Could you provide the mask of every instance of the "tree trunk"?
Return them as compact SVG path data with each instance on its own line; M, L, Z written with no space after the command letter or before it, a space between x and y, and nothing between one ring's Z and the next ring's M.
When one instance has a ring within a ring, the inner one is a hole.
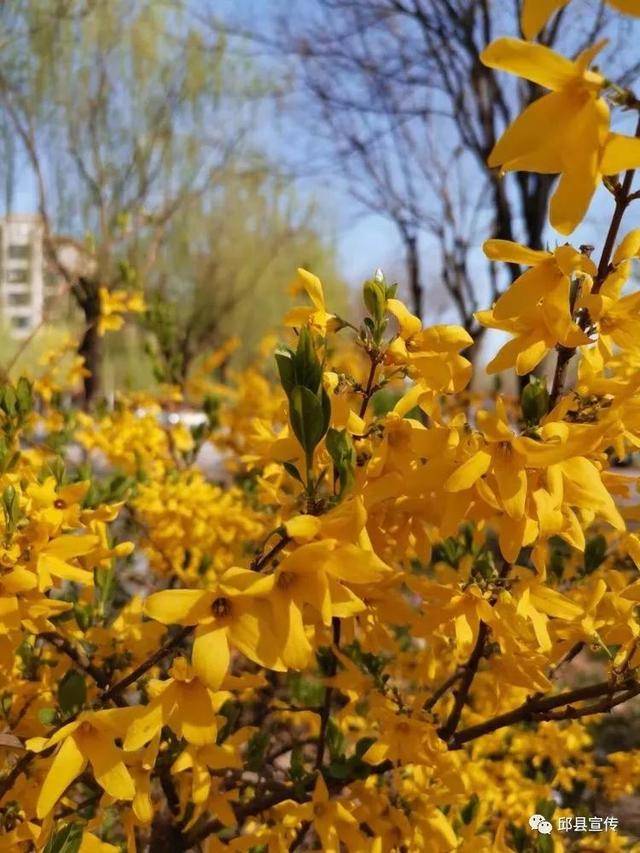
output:
M417 235L405 235L406 257L408 279L412 304L412 313L422 320L423 318L423 294L420 277L420 263L417 239Z
M85 325L85 330L78 348L78 353L84 360L84 366L88 373L84 378L84 403L87 408L100 393L102 381L102 357L103 353L102 340L98 333L98 326L100 315L100 306L99 283L82 278L79 283L79 293L77 298L84 315Z

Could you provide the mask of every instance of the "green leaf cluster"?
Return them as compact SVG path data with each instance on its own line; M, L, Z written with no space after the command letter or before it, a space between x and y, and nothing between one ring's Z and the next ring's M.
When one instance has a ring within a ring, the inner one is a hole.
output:
M323 365L317 354L312 334L306 327L300 331L296 351L282 346L275 355L281 383L289 402L289 417L292 430L303 449L307 460L307 468L311 467L314 450L328 431L331 414L331 406L329 398L322 384Z

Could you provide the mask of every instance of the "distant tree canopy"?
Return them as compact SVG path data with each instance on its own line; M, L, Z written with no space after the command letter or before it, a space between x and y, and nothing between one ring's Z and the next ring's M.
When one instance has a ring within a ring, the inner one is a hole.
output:
M158 379L183 384L195 359L208 348L215 347L235 334L242 339L241 359L250 358L262 336L277 327L278 316L291 304L290 284L294 278L294 266L312 266L321 271L336 305L343 309L346 302L346 293L335 267L333 247L328 241L321 240L315 227L316 211L270 174L266 164L241 177L231 172L223 178L209 198L201 197L186 205L163 246L149 282L147 327L154 335Z
M100 390L101 339L97 332L100 309L100 288L136 287L172 298L178 325L189 326L188 362L195 354L195 346L236 330L233 323L243 323L240 302L254 294L257 282L249 280L274 268L294 270L314 243L313 263L318 263L319 241L313 233L312 217L293 213L284 180L271 185L265 197L265 174L278 172L265 158L256 134L263 99L272 91L246 56L231 48L223 26L200 27L192 9L175 0L159 3L154 0L65 0L54 5L46 0L9 0L0 11L0 115L4 138L19 141L18 147L4 144L9 155L25 158L35 181L38 207L45 223L45 247L50 261L65 280L83 315L85 328L79 348L91 374L84 385L87 399ZM83 243L88 263L69 265L53 236L67 232ZM241 248L242 268L227 269L223 299L219 263L234 260L223 246ZM15 168L6 168L5 195L9 205L13 195ZM294 234L303 257L287 254ZM265 327L258 321L251 325L253 338ZM185 319L185 311L198 319L194 326Z

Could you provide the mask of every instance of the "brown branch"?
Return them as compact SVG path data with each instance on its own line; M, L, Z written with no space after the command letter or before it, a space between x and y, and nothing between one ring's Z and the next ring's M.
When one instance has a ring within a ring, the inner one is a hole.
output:
M636 169L629 169L625 174L622 184L616 195L616 204L599 263L596 281L592 292L597 295L609 272L610 261L623 217L630 202L630 193ZM640 115L636 125L635 137L640 136Z
M289 853L293 853L301 845L302 845L311 826L311 821L303 821L294 838L288 848Z
M246 818L257 815L272 808L282 802L289 799L299 802L304 802L307 794L316 782L312 776L306 783L301 793L298 787L288 787L284 785L282 789L266 794L259 798L255 798L245 805L237 806L234 810L238 826L241 826ZM210 835L222 829L224 825L216 817L198 826L193 827L183 840L181 849L186 851L193 848Z
M327 686L325 690L324 702L320 714L320 729L318 737L316 760L314 769L319 770L323 763L325 750L327 729L330 716L334 690L332 686ZM335 647L339 648L340 643L341 627L340 621L337 617L333 617L332 621L333 641ZM329 665L329 670L328 677L335 677L337 670L338 659L332 648L332 656Z
M134 683L146 673L150 669L166 657L171 652L175 649L194 631L194 626L185 626L171 639L162 646L128 675L102 693L100 697L100 703L101 705L109 701L115 701L115 697L122 693L125 689Z
M451 748L458 748L468 742L507 726L523 722L569 719L574 719L594 713L604 713L619 705L640 693L640 684L634 678L628 678L616 686L609 681L597 683L553 696L531 697L517 708L476 725L471 726L456 733L451 739ZM606 695L606 700L599 703L581 708L572 708L573 703L601 697ZM553 714L555 710L565 707L563 714Z
M430 712L437 703L461 677L463 674L463 669L459 668L445 681L437 688L428 700L426 700L423 706L423 710Z
M468 660L462 670L460 687L454 692L455 699L453 708L446 722L437 732L447 742L455 732L459 723L463 708L469 696L473 681L477 673L480 661L484 653L486 644L489 634L489 629L486 623L481 620L475 645Z
M291 541L291 537L285 534L270 550L256 557L251 564L251 568L255 571L260 571L288 545Z
M438 700L459 678L463 681L455 692L454 706L445 724L439 729L438 733L443 739L448 741L456 730L459 723L463 708L467 700L482 657L485 653L490 630L486 623L480 621L475 645L467 662L461 667L442 685L425 705L425 710L430 710ZM498 591L497 587L505 580L511 569L511 564L504 560L495 583L495 587L490 599L491 607L496 603Z
M376 370L379 363L379 353L368 353L371 360L371 365L366 387L364 391L363 399L359 413L359 417L363 418L366 412L370 400L373 393L373 389Z
M310 774L309 778L300 785L292 786L280 785L274 790L261 797L257 797L244 804L233 806L239 831L246 819L257 815L272 808L282 802L289 799L299 803L306 802L310 792L315 786L316 774ZM180 850L191 850L210 835L226 827L216 817L193 827L184 837ZM334 780L328 779L327 783L330 793L337 793L352 782L354 778L350 777L346 779ZM376 765L371 765L369 769L370 775L381 775L393 769L393 763L387 760Z
M573 645L569 650L557 663L550 668L548 677L552 679L561 667L575 659L585 646L585 641L580 641Z

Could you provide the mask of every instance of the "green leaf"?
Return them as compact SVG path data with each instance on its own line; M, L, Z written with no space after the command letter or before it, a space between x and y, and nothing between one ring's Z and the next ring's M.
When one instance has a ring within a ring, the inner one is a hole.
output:
M15 391L12 386L9 385L4 388L4 391L0 405L7 415L11 416L16 414L17 397Z
M333 668L335 660L335 656L331 647L329 646L321 646L316 649L316 660L321 676L326 677L331 677L333 674Z
M20 458L20 454L17 450L9 457L4 459L3 466L3 472L5 472L13 470Z
M523 390L521 396L521 407L524 420L531 425L538 424L543 417L548 413L550 405L550 397L545 380L534 376L530 376L529 383Z
M337 760L330 762L327 771L328 775L332 778L340 780L348 778L351 774L352 768L349 762L342 758L343 759L338 758Z
M289 775L292 780L301 780L305 775L303 755L303 751L300 744L296 744L291 753L289 771Z
M73 609L73 614L80 629L86 631L91 627L93 619L93 609L90 604L82 605L78 603L75 603Z
M256 732L249 741L247 747L247 768L252 771L258 771L263 766L267 747L269 743L269 734L266 732Z
M517 852L518 853L523 853L528 846L529 842L527 833L523 827L516 826L511 822L508 827L512 837L512 842Z
M208 424L210 428L215 428L219 426L219 421L221 402L219 397L215 395L208 395L204 397L203 408L208 420Z
M24 677L30 679L36 677L40 660L36 653L32 644L28 642L26 636L16 649L16 656L19 658L22 671Z
M607 543L605 537L601 534L597 534L587 540L584 553L584 567L586 572L590 573L596 570L603 562L606 557L607 547Z
M18 412L23 415L27 414L31 411L33 403L32 387L29 381L24 377L20 377L16 386L16 400Z
M315 349L311 333L308 328L303 328L300 332L298 340L298 344L294 359L295 377L296 384L304 387L316 394L320 387L322 376L322 366L317 356Z
M327 450L331 457L340 482L340 496L344 493L346 489L352 485L355 476L356 454L352 440L346 429L340 431L330 428L327 433L325 442Z
M552 800L540 800L536 803L535 812L542 815L550 822L556 809L556 803Z
M56 710L53 708L40 708L37 715L39 720L43 725L47 726L52 725L56 722L57 714Z
M367 280L363 287L363 297L366 308L377 326L382 320L386 310L386 288L383 282L372 280Z
M554 844L550 835L539 835L537 839L537 849L538 853L553 853L554 848Z
M116 574L114 566L110 566L107 568L96 568L94 571L94 585L98 608L102 616L106 613L113 600L117 586Z
M87 691L84 678L81 673L76 670L71 669L62 678L58 686L58 700L61 710L66 714L72 713L82 707L86 700Z
M77 853L81 845L83 833L83 825L79 823L74 822L66 825L61 829L52 835L42 853Z
M296 383L295 375L294 354L289 348L283 348L275 352L275 357L281 384L288 397Z
M368 750L376 741L376 739L372 737L363 737L358 740L355 746L355 754L356 758L361 759Z
M470 824L478 809L479 803L479 799L477 795L473 794L468 802L461 810L460 815L464 824L466 825Z
M345 738L336 723L331 718L327 721L326 742L332 762L335 762L344 756Z
M291 476L300 483L304 485L303 479L295 465L292 462L286 461L283 462L283 466L289 475Z
M290 420L292 429L294 433L307 455L311 455L326 431L326 414L319 398L307 388L297 384L293 389L290 396Z
M288 679L288 684L293 699L300 704L306 707L319 707L322 703L325 693L324 685L319 681L315 679L303 676L301 673L291 672Z
M321 438L325 435L329 427L331 416L331 401L324 387L321 388L320 396L322 411L322 433Z

